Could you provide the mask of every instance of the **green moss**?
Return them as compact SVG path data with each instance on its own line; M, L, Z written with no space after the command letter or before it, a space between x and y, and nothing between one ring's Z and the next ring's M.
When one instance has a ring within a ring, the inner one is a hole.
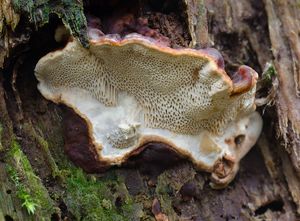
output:
M57 114L51 117L51 124L49 127L49 123L42 120L38 121L35 126L35 130L40 132L38 133L42 135L37 135L41 138L38 140L40 145L47 154L46 154L51 167L53 177L57 176L63 180L65 175L69 173L68 170L72 165L66 156L64 152L64 144L62 127L61 122ZM50 126L51 130L48 129Z
M19 144L13 139L10 151L7 153L6 158L7 163L6 165L6 169L10 179L15 186L16 192L16 196L20 199L22 203L22 207L26 209L29 214L37 214L41 217L44 217L44 220L50 220L50 216L55 210L54 204L48 194L46 189L43 185L41 181L35 174L27 158L24 154L20 148Z
M34 214L36 209L39 205L37 201L29 192L25 186L21 181L20 176L19 176L17 171L12 167L8 165L7 167L7 171L9 175L11 180L14 184L16 188L16 195L22 202L22 207L25 207L29 215L30 214Z
M12 2L15 10L19 13L27 16L28 20L36 26L36 28L40 27L49 22L49 14L55 14L59 16L62 20L65 25L70 28L72 35L78 38L84 46L88 46L86 31L86 27L87 27L85 15L84 16L82 1L74 0L59 0L55 1L49 0L13 0Z
M3 147L2 144L2 136L3 128L1 124L0 125L0 152L5 149Z
M265 68L262 74L262 81L272 83L272 79L277 76L277 72L273 64L274 63L267 63Z
M165 214L168 214L169 218L174 218L170 220L177 220L178 218L175 213L173 209L172 202L173 198L175 194L175 190L172 187L168 181L168 179L166 176L166 174L163 174L158 177L157 185L155 191L156 195L161 206L162 210Z
M137 205L133 201L123 183L111 176L99 179L92 176L88 176L83 173L81 169L77 169L73 168L67 179L66 188L67 192L66 201L68 208L76 218L76 220L83 220L85 221L92 220L113 221L138 220L139 213L137 213ZM117 199L121 201L121 207L116 207L115 203Z
M165 171L161 174L158 177L155 192L162 209L163 213L168 214L169 219L172 220L179 220L178 216L173 207L173 200L175 199L181 188L184 184L195 177L196 173L195 171L190 164L186 164L184 167L183 165L176 167L172 168Z
M31 124L25 123L24 123L23 127L24 131L28 134L28 136L35 140L39 145L41 149L42 149L48 164L50 166L53 178L54 177L61 177L60 171L53 158L49 149L49 145L47 141L42 136L38 134Z

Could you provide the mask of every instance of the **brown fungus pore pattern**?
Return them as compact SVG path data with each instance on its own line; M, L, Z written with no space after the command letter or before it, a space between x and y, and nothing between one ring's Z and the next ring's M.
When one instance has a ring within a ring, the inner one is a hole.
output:
M77 41L70 42L59 56L53 55L51 60L44 61L50 63L42 65L43 71L39 71L39 65L36 69L37 77L41 82L47 78L48 89L54 91L69 88L79 88L87 91L94 97L107 106L114 106L118 104L117 97L120 92L124 91L136 99L140 105L146 122L149 127L167 129L175 133L196 134L204 129L216 133L221 132L226 124L236 118L238 113L254 107L248 105L248 100L251 99L252 90L240 96L230 97L233 90L232 82L223 70L217 68L216 64L207 56L200 51L190 50L174 50L166 48L164 52L153 44L132 38L117 43L108 39L104 38L101 42L92 44L90 50L83 49ZM250 78L256 78L254 71Z
M34 71L39 82L38 88L45 97L57 103L63 103L70 107L87 122L90 138L93 143L99 162L111 165L124 163L136 149L150 142L157 142L164 143L183 155L190 158L199 169L213 172L214 165L225 157L232 159L234 171L227 180L222 177L219 183L227 184L235 175L238 162L255 143L261 129L261 120L258 114L254 112L255 108L254 102L257 73L247 66L241 66L235 75L235 81L232 81L224 71L222 60L214 50L172 49L152 39L136 34L127 35L123 39L115 35L102 36L102 34L90 40L90 49L85 49L74 39L69 42L64 49L52 52L40 59ZM247 142L239 148L243 150L235 151L236 145L226 141L241 135L245 136Z

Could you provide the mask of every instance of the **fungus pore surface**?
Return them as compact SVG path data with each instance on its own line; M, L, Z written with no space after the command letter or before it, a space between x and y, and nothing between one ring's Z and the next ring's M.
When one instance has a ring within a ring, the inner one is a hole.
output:
M77 40L71 39L65 48L50 53L40 59L35 68L35 74L39 82L38 88L44 97L56 103L62 103L73 109L87 124L88 136L93 146L94 161L104 165L118 165L124 162L138 149L151 142L164 143L176 152L191 159L198 169L212 172L214 182L220 185L227 184L234 176L237 170L239 161L255 143L260 133L261 127L261 118L255 111L255 87L258 73L246 66L241 66L231 79L223 69L223 60L220 54L214 49L197 50L193 49L173 49L153 39L137 34L129 34L122 38L117 35L104 35L94 30L90 30L90 49L83 48ZM219 170L226 165L231 165L228 172Z

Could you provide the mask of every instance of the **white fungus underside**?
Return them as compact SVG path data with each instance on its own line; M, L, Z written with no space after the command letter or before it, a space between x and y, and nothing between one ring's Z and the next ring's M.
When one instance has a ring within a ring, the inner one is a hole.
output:
M118 93L125 92L135 98L143 110L144 120L148 127L155 128L167 129L173 132L185 134L199 134L203 129L220 134L229 122L237 118L239 114L249 111L253 111L253 105L255 88L243 94L231 96L232 85L231 81L224 71L219 69L214 61L196 51L182 50L168 52L155 48L155 44L146 46L142 40L139 44L134 41L117 46L109 44L92 44L89 50L83 48L76 40L69 43L63 50L51 53L41 58L36 67L36 75L38 80L54 88L79 88L89 91L91 95L106 106L119 106Z
M112 164L122 164L133 151L148 142L160 142L165 143L184 156L188 157L200 168L211 171L214 164L225 155L234 156L237 161L253 146L259 135L261 128L261 119L254 111L254 101L255 87L243 94L231 96L232 84L225 72L219 69L213 60L200 54L196 51L188 50L181 52L171 49L167 52L150 45L146 46L141 39L141 43L129 42L122 45L113 45L109 43L102 45L92 44L89 50L85 49L76 41L71 42L62 50L51 53L41 58L36 67L36 76L39 81L38 87L43 96L52 101L66 104L72 108L89 123L93 141L100 161L106 161ZM225 141L233 139L239 135L245 135L247 141L242 150L235 150L231 144Z
M38 87L42 94L48 99L54 100L61 99L59 100L71 107L76 107L75 109L83 117L92 123L92 131L96 144L101 144L101 147L97 149L99 160L103 160L111 162L111 164L120 164L127 160L123 157L139 147L144 138L156 136L158 140L162 139L168 142L174 150L190 158L195 164L204 169L210 170L219 158L220 159L225 155L234 155L234 151L224 140L241 135L246 135L248 139L252 140L249 146L254 144L260 132L261 125L261 121L251 120L251 115L240 119L229 124L222 136L217 136L204 131L197 135L185 135L173 133L168 130L151 128L147 127L144 123L143 114L138 104L134 98L124 93L120 93L118 99L119 101L118 106L112 107L105 106L86 91L78 88L65 89L51 88L41 82ZM106 137L112 131L122 125L131 123L141 123L138 131L140 135L133 145L122 149L113 147ZM214 144L210 146L207 142L203 143L204 139L212 140ZM254 111L252 118L256 119L258 114ZM131 111L136 109L136 112Z

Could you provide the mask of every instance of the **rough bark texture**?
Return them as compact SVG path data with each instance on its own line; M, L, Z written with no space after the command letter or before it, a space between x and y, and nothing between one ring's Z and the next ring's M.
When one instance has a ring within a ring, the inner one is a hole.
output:
M157 149L148 148L124 168L114 168L102 174L86 174L72 164L64 154L63 127L63 112L62 108L44 99L36 89L37 82L33 74L34 66L41 56L58 47L53 38L55 28L62 23L69 26L73 34L86 46L86 22L84 14L93 13L100 14L107 10L120 10L119 1L113 1L109 6L101 1L85 1L69 0L47 1L0 0L0 220L171 220L298 220L300 213L300 116L299 112L300 12L299 1L295 0L228 0L224 1L202 0L186 0L182 1L168 0L158 3L150 0L126 1L124 5L130 5L148 18L151 25L172 40L174 44L183 45L187 42L190 47L204 47L211 46L217 48L224 56L227 70L234 70L239 64L246 64L254 68L257 72L262 73L267 63L271 64L265 72L257 97L264 97L271 93L271 99L267 105L259 108L263 116L265 126L259 142L242 161L240 171L233 183L223 190L214 190L210 188L208 174L196 171L190 163L174 155L166 164L164 159L171 156Z

